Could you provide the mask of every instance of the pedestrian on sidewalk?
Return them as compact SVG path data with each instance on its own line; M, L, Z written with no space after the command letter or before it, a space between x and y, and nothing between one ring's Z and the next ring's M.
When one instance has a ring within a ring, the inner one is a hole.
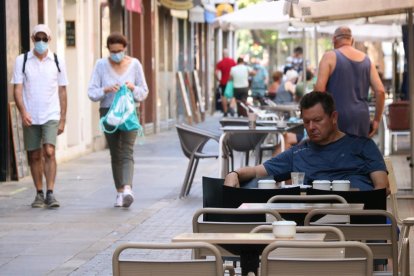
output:
M366 54L354 48L352 33L349 27L343 26L337 28L334 33L332 40L334 46L334 50L326 52L320 61L317 81L314 89L318 91L327 91L331 93L337 105L339 117L338 122L339 129L346 133L366 137L372 137L376 132L380 124L384 108L385 96L385 90L375 66ZM375 98L375 115L372 121L370 121L369 103L369 90L370 86L374 92Z
M100 102L100 118L104 117L109 110L114 99L115 94L119 91L121 85L125 85L132 91L135 103L145 100L148 95L148 89L141 63L138 59L129 56L125 53L128 42L125 36L119 33L111 33L107 39L107 47L110 53L109 57L99 59L96 63L89 85L88 91L88 95L91 100ZM114 181L117 192L115 207L128 207L134 202L134 196L132 191L132 187L134 168L134 160L133 156L134 150L134 146L137 135L137 130L131 131L123 131L117 130L113 133L104 133L110 150L112 171Z
M224 95L226 88L227 84L230 78L230 71L232 67L236 66L236 62L231 58L229 57L229 53L228 49L224 49L223 52L223 59L218 62L216 66L215 75L216 79L219 81L220 95L221 102L223 114L226 118L228 114L229 105L228 101L227 103L227 99ZM230 101L233 99L229 99Z
M22 118L25 149L27 150L30 169L31 173L37 193L32 204L32 208L38 208L46 206L52 208L60 206L53 193L55 183L57 167L55 155L55 148L57 136L64 132L66 119L67 101L66 87L68 83L64 61L48 49L48 44L51 39L51 32L48 26L41 24L34 27L31 38L34 44L34 49L26 53L20 55L16 58L13 76L11 81L14 85L14 98ZM47 189L45 198L43 190L43 173L45 176Z

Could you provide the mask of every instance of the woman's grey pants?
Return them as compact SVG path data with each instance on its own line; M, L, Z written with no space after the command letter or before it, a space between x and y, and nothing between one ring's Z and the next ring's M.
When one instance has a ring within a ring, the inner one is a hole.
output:
M134 146L137 135L137 131L120 131L118 130L111 134L105 133L105 135L109 148L111 157L112 173L116 188L119 189L123 188L124 185L130 185L132 188L132 184L134 169L134 157L133 159ZM100 117L104 117L110 108L100 108Z

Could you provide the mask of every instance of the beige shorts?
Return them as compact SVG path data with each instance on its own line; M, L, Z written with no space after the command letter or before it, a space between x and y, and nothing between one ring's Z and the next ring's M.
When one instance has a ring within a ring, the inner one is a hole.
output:
M40 149L42 145L47 144L56 145L57 134L58 130L59 121L55 120L51 120L42 125L34 125L27 127L23 127L23 132L25 147L26 151L31 151L35 150Z

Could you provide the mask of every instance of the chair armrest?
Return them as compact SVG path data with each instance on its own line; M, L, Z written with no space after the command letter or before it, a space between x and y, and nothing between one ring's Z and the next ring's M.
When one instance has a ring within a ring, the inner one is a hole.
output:
M409 217L404 219L403 218L402 223L403 225L412 226L414 225L414 217Z

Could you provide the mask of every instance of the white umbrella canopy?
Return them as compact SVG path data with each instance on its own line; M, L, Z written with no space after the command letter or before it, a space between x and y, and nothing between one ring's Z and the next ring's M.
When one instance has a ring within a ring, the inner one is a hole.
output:
M215 27L219 27L224 30L250 29L251 30L287 30L287 29L292 21L299 21L289 17L289 15L283 13L283 9L284 5L283 1L274 1L270 2L261 2L222 16L215 19L213 26Z
M402 31L400 25L367 24L363 24L361 25L347 25L352 31L352 35L355 40L360 41L392 41L396 39L402 39ZM322 34L326 34L332 36L338 25L330 25L328 26L318 26L317 31Z
M414 7L414 0L298 0L298 4L292 3L292 0L286 0L287 5L291 6L290 13L292 17L301 19L308 22L310 21L314 22L338 20L363 17L401 13L405 13L408 8Z

